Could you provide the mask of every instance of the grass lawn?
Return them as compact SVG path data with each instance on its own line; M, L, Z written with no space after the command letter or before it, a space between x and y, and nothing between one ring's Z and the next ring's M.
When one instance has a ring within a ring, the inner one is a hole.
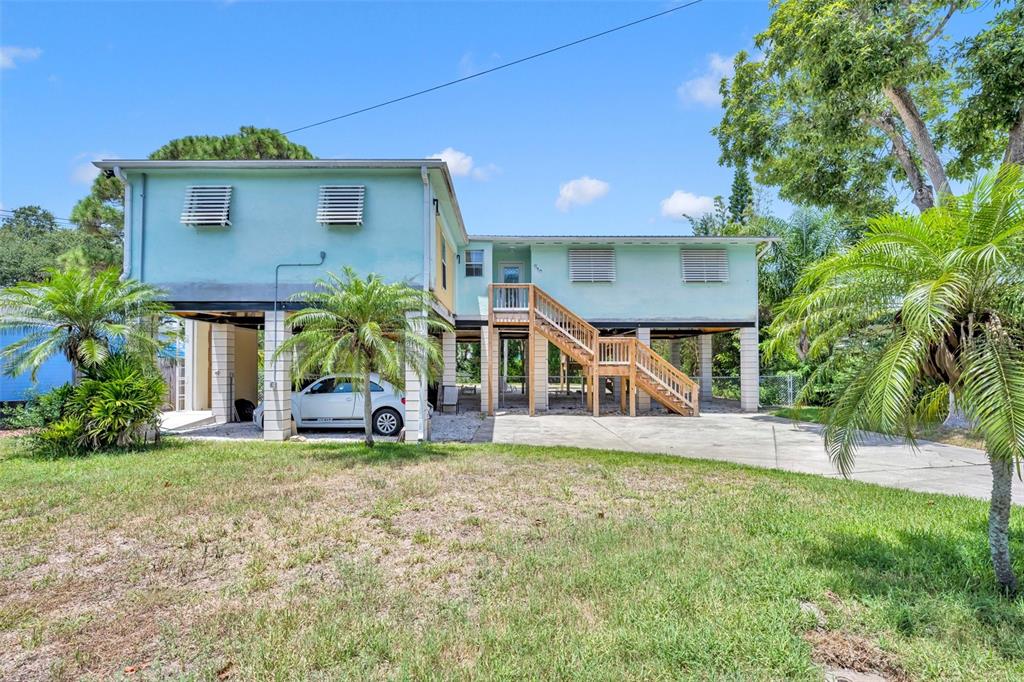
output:
M984 450L984 440L975 433L967 430L949 428L939 424L924 426L917 435L919 439L959 446ZM800 421L819 423L825 423L826 417L825 408L813 406L805 407L786 407L773 410L771 414L775 416Z
M1024 601L1007 602L996 595L985 542L986 504L977 501L887 489L859 483L677 458L580 450L470 445L380 445L374 450L339 444L168 441L155 451L54 461L31 460L10 438L0 440L0 679L104 677L225 679L378 678L677 679L681 677L821 680L823 665L881 669L889 679L1024 678ZM1024 557L1024 520L1015 509L1013 550Z

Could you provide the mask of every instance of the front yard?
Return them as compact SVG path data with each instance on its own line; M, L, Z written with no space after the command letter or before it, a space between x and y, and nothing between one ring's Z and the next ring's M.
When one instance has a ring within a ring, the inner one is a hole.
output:
M370 453L360 445L168 442L153 452L48 461L26 458L15 439L1 439L0 455L0 679L99 677L225 679L343 677L656 678L700 677L822 679L822 666L876 669L890 679L1013 678L1024 676L1024 604L996 597L985 541L986 504L977 501L919 494L824 478L666 457L579 450L483 445L380 446ZM1024 520L1016 516L1014 551L1024 557Z

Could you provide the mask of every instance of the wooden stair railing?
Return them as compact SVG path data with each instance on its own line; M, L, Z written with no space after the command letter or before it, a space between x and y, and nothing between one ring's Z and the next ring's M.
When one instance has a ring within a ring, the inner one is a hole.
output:
M699 412L699 385L689 377L636 338L619 336L601 337L599 330L534 284L489 284L489 321L491 325L523 325L544 337L582 366L595 383L601 375L629 376L631 382L670 409L684 415L696 416Z
M696 416L699 412L699 384L655 352L648 346L636 340L636 380L638 385L642 387L653 397L670 409L687 416Z

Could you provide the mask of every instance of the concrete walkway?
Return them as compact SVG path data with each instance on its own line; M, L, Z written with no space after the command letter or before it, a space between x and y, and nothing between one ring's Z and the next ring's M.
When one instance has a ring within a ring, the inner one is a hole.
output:
M668 416L625 417L621 416L547 415L532 418L524 414L500 414L478 432L477 440L516 444L557 445L657 453L724 461L756 466L839 477L825 453L819 425L792 421L761 414L725 413L706 413L696 419ZM853 479L917 491L961 495L988 500L991 486L991 476L986 456L980 450L922 441L917 451L903 444L875 436L858 451ZM1015 504L1024 504L1024 488L1018 480L1014 492Z

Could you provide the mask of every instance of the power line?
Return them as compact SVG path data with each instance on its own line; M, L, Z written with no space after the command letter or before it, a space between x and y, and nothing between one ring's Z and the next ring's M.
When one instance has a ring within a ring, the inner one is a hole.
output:
M4 214L3 218L4 217L9 217L15 215L15 211L8 209L0 209L0 214ZM70 220L70 219L54 217L53 219L58 222L64 222L74 224L74 221Z
M678 11L700 3L704 0L691 0L690 2L581 38L543 51L456 79L399 97L395 98L337 116L285 131L283 134L287 135L357 115L426 94L476 78L560 51L610 34Z

